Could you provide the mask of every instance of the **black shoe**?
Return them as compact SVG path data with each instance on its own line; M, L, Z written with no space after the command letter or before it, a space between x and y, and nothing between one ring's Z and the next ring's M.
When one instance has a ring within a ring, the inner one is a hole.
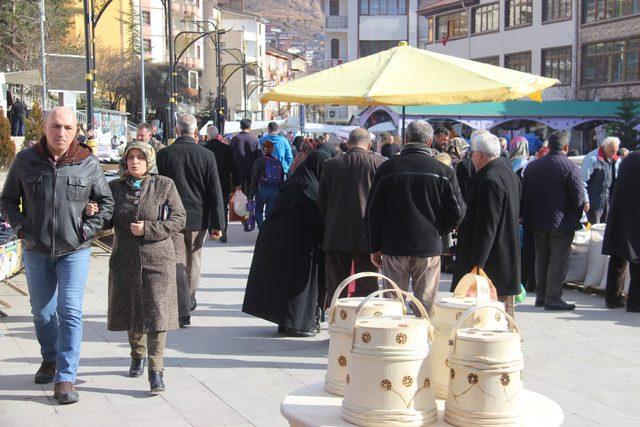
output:
M615 300L611 301L606 301L606 307L612 309L618 308L625 307L626 303L623 297L620 297Z
M190 310L192 311L196 311L195 310L197 307L197 302L198 301L194 300L193 305L192 305Z
M640 312L640 307L627 307L626 310L628 312L633 312L637 313Z
M285 334L286 332L287 327L286 329L286 327L282 325L278 325L277 332L280 334Z
M133 377L136 378L142 376L144 372L145 359L132 358L130 367L129 372L129 377Z
M226 230L223 230L222 233L222 235L219 241L222 243L227 243L227 234Z
M163 380L163 371L152 371L150 370L148 374L149 383L150 383L150 394L156 394L165 390L165 386Z
M56 361L42 361L41 365L35 375L35 384L43 384L50 383L53 381L56 371Z
M190 320L190 316L183 316L179 318L179 327L181 328L185 328L191 325Z
M317 335L317 332L313 331L308 331L298 330L290 328L286 328L285 334L289 337L312 337Z
M535 307L544 307L545 305L545 304L544 300L540 301L536 300L535 303Z
M70 404L78 402L79 398L79 395L71 382L61 382L54 385L54 397L58 402L60 404Z
M559 311L570 311L575 309L576 308L575 304L569 304L562 300L558 300L560 301L549 304L545 304L544 308L546 309L544 310Z

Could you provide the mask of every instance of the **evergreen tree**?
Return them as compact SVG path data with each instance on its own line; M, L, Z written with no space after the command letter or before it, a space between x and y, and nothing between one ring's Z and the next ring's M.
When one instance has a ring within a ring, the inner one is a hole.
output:
M634 129L640 122L640 104L632 99L628 93L627 93L620 103L616 110L616 116L618 121L612 123L608 126L610 133L611 133L620 138L621 146L633 150L638 144L638 140L639 132Z
M0 115L0 166L4 167L8 167L11 163L15 157L15 145L11 138L11 128L10 123L8 119L2 115Z
M29 141L37 141L41 138L44 133L44 117L43 112L38 102L34 101L31 112L25 123L26 130L25 135L25 143Z

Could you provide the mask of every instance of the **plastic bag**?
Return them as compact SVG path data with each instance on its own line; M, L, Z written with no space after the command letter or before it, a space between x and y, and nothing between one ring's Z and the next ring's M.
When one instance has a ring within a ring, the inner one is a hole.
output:
M243 190L238 189L234 193L233 201L234 200L233 206L233 210L236 214L244 219L248 216L248 212L246 206L248 200L246 196L242 191Z
M515 296L515 303L518 304L523 303L526 299L527 295L525 287L521 284L520 286L521 292L520 294Z
M256 204L254 200L249 200L246 205L246 208L248 212L248 217L244 223L244 231L246 232L250 232L254 230L255 228L256 223L255 218L255 208Z
M231 196L229 202L228 210L229 222L243 221L243 217L237 215L234 210L235 196L235 192L231 194Z

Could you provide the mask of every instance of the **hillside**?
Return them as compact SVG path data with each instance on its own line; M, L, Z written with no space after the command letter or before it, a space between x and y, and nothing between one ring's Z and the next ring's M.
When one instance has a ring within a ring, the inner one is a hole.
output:
M245 11L258 15L289 31L299 31L304 38L312 38L323 28L324 20L321 4L321 0L290 0L286 1L278 0L245 0Z

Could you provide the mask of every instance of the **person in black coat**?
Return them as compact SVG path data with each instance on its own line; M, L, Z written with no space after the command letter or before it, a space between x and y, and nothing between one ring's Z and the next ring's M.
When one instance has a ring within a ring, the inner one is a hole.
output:
M197 122L194 116L185 114L178 116L176 127L177 138L174 143L158 152L157 159L158 173L173 179L187 214L185 229L179 233L172 235L176 256L177 280L180 327L190 326L190 316L196 305L195 295L200 277L201 251L208 228L213 229L211 236L215 239L220 238L225 223L224 210L221 188L215 156L212 152L196 143Z
M223 243L227 243L228 209L230 196L232 191L232 187L239 187L240 185L238 170L233 158L233 152L230 146L221 140L217 127L211 124L207 128L207 134L208 140L204 147L214 153L220 182L224 207L224 225L222 229L222 236L219 240Z
M19 99L11 106L11 112L12 136L24 136L24 129L25 121L27 114L27 106L22 99Z
M319 314L321 305L325 297L324 258L322 247L324 228L323 219L317 205L319 182L324 160L330 157L327 153L317 151L310 154L280 189L276 203L259 233L249 274L242 311L246 313L278 324L278 331L294 337L314 336L319 332Z
M640 217L640 188L638 184L640 180L640 152L636 151L628 155L621 163L612 198L603 241L603 254L610 255L606 292L606 300L608 308L624 307L625 302L621 294L624 286L626 265L629 264L630 284L625 308L629 312L640 312L640 227L637 222Z
M496 136L484 132L472 141L473 149L472 159L477 172L466 197L467 213L459 229L456 265L452 283L452 292L463 276L475 267L483 268L496 287L499 300L505 303L507 311L513 315L514 305L514 295L520 294L520 253L519 230L519 212L521 189L520 180L511 169L507 162L500 159L500 144Z

